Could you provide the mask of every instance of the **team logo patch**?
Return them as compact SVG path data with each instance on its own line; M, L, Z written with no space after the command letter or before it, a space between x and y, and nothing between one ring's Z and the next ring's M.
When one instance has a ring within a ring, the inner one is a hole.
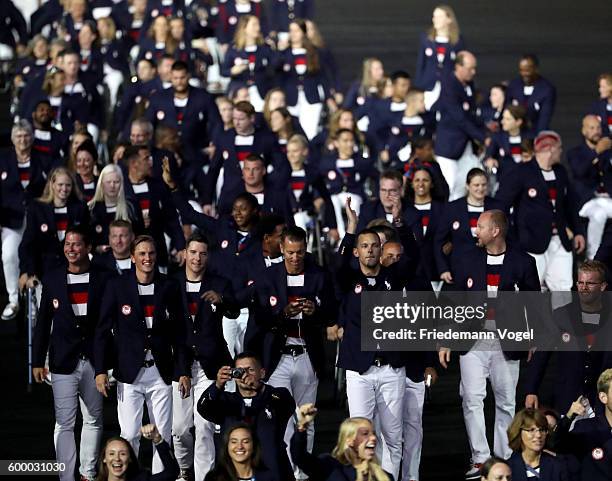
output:
M358 105L362 105L366 102L365 101L364 97L360 96L358 97L357 97L356 101Z
M331 169L328 173L328 179L331 180L335 180L337 176L336 172L332 170Z
M512 101L512 105L519 105L519 103L517 99L513 99Z
M595 460L599 460L603 459L604 455L603 449L601 448L594 448L592 452L592 458Z
M101 225L96 225L95 229L98 234L101 233L102 233L103 229Z
M533 198L536 197L537 193L537 190L534 188L530 188L528 191L528 193L529 197Z
M135 103L141 103L142 101L142 97L140 96L136 96L135 99Z
M459 221L454 221L452 225L453 230L458 230L460 226L460 225Z
M151 52L146 52L145 54L145 58L149 60L152 59L153 56Z
M228 247L229 243L229 241L227 240L223 240L221 244L221 247L224 249Z
M247 282L247 286L250 286L254 284L254 280L250 279L252 280L250 280Z
M154 9L153 11L152 9L151 16L153 17L157 17L159 15L159 11L158 9Z
M131 312L131 306L126 304L122 306L121 310L124 315L129 315Z
M227 160L229 157L229 152L226 150L224 150L222 154L223 158L223 159Z
M291 66L289 64L285 63L283 66L283 70L286 72L290 71L291 70Z
M425 50L425 55L428 56L432 56L433 52L433 50L429 47L428 46Z
M361 285L362 284L357 284L354 289L354 291L356 294L360 294L362 292L363 288Z
M391 130L393 135L399 135L400 131L400 129L398 127L394 126Z
M228 20L228 23L232 25L235 25L237 22L237 18L234 16L230 16Z
M165 114L164 112L160 110L159 112L158 110L156 116L158 120L163 120L165 118Z
M453 51L451 51L450 56L451 60L455 60L456 56L456 53Z
M270 304L272 307L276 306L277 302L278 302L276 297L274 296L270 296L269 300Z
M30 66L25 66L23 70L23 74L27 74L26 75L30 72Z
M42 233L43 231L43 233L48 231L48 225L46 223L42 223L44 224L41 224L40 229Z
M568 332L564 332L561 337L563 342L566 343L568 343L570 341L570 337L571 337L569 333Z
M5 171L3 171L0 176L2 180L6 180L7 176L8 178L8 173Z
M463 109L466 111L468 111L470 106L469 107L469 103L467 101L463 103Z
M472 288L473 284L473 280L472 278L468 278L467 281L467 286L468 288Z
M59 300L56 298L54 298L52 302L53 303L53 307L56 309L58 309L59 305Z
M505 156L505 150L502 148L500 148L499 151L500 156L503 156L501 157Z

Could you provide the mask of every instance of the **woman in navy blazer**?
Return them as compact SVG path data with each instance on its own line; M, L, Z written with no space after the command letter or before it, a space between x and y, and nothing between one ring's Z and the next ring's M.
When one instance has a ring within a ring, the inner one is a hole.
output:
M258 441L250 425L245 423L239 423L226 432L224 439L223 449L214 468L206 476L204 481L281 481L275 473L265 468L261 462L261 449Z
M33 287L42 277L49 270L64 263L63 242L66 228L70 225L89 224L89 212L85 203L81 200L81 196L73 174L65 167L56 167L50 174L41 197L33 201L27 210L26 225L22 241L19 247L20 279L19 283L21 287Z
M568 474L565 464L553 454L544 451L549 428L546 416L540 411L530 408L526 408L517 413L508 429L509 446L514 452L509 459L508 463L512 471L512 480L517 481L526 481L530 479L537 479L541 481L568 481Z

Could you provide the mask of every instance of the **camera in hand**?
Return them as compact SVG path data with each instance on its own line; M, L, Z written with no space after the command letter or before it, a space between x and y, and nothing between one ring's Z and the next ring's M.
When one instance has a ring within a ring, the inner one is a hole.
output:
M246 369L238 367L231 369L231 377L235 379L241 379L244 375L246 373Z

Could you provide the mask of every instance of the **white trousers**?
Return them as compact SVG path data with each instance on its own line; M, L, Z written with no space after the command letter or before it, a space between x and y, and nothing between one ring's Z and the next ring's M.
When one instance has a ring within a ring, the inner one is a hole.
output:
M238 354L242 353L244 349L244 337L246 332L249 315L248 308L241 308L239 317L235 319L231 319L223 317L222 323L223 335L228 347L231 356L234 357Z
M215 450L214 439L215 425L202 417L194 408L203 393L214 381L207 378L199 363L195 360L191 369L191 387L190 396L185 399L181 398L177 382L172 382L172 393L173 401L172 410L173 414L172 429L174 444L174 450L177 461L182 470L190 468L193 463L195 470L195 479L202 480L213 467L215 459ZM195 425L195 445L191 429Z
M572 266L573 260L571 251L566 251L562 244L558 235L553 235L547 249L544 253L538 254L528 253L535 259L540 283L547 286L549 291L557 292L562 291L571 291L573 280Z
M452 159L440 156L435 156L444 177L449 187L449 201L453 201L466 195L466 180L468 172L473 168L481 166L477 156L473 152L472 147L470 142L468 142L464 151L459 159Z
M410 378L406 377L406 385L404 397L403 420L403 436L404 442L402 464L402 481L418 480L423 438L423 433L422 420L425 395L425 381L414 383Z
M439 98L441 93L441 82L437 81L434 86L432 90L424 92L424 101L426 110L430 112L431 108Z
M494 454L503 459L509 458L513 451L508 447L507 429L515 415L515 406L516 388L519 376L519 360L506 360L498 340L491 341L478 341L476 346L470 351L464 355L460 356L460 368L461 376L460 389L464 418L470 446L473 463L483 463L491 454L486 435L486 429L484 411L484 400L486 396L487 377L490 381L495 401Z
M80 360L74 372L70 374L64 374L52 373L52 384L56 422L54 432L54 442L57 461L65 464L66 468L59 476L62 481L74 480L74 472L76 460L76 446L74 432L78 404L80 404L83 421L80 442L80 474L90 479L94 478L97 469L96 465L100 448L103 426L103 402L102 395L96 390L94 369L88 360Z
M317 135L323 106L322 102L311 104L309 103L302 89L298 90L298 97L296 105L287 107L289 112L294 116L298 117L301 126L308 139L311 140Z
M406 387L405 368L395 368L388 365L379 367L372 366L363 374L350 370L346 370L346 386L350 417L363 417L372 420L376 414L384 442L382 461L382 468L392 474L394 479L398 479L400 465L402 458L403 403Z
M332 202L336 219L338 232L341 240L343 238L346 232L346 228L343 215L346 203L348 197L351 197L351 206L359 217L360 208L364 200L358 195L346 192L342 192L337 194L331 195Z
M18 249L22 239L25 226L25 221L21 229L14 229L2 227L0 235L2 246L2 261L6 287L9 303L14 304L19 304L18 282L19 276L19 262Z
M249 101L257 113L258 112L262 112L264 105L264 99L260 96L259 91L256 85L253 85L248 88L249 96Z
M109 90L109 97L110 107L113 111L116 104L119 89L125 79L121 71L113 69L105 65L104 68L104 82L107 86Z
M274 387L284 387L289 390L296 403L297 407L307 403L316 403L318 380L313 368L309 357L307 353L295 356L288 355L282 355L278 364L267 383ZM295 423L294 418L290 419L286 429L284 440L288 447L287 450L290 460L291 456L289 448L290 441L295 429ZM314 424L310 423L307 430L307 448L309 452L312 452L314 441ZM309 477L296 466L292 462L294 473L297 479L306 479Z
M139 451L143 411L144 404L146 403L150 422L156 425L163 439L170 443L172 428L172 386L166 385L160 375L156 365L148 368L142 367L133 384L117 382L117 402L118 418L121 430L121 436L129 442L137 455ZM163 464L153 444L154 454L152 468L153 475L164 470Z
M590 200L584 204L579 213L581 217L588 218L587 237L587 258L593 260L601 243L606 223L608 219L612 218L612 199L604 197L597 197Z

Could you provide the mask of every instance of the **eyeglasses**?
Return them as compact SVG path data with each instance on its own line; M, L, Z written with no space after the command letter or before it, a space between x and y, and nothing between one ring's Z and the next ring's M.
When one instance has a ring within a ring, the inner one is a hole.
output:
M583 286L590 287L594 287L602 284L604 282L589 282L577 281L576 284L579 287Z
M532 428L528 429L524 428L521 428L521 431L526 432L528 436L533 437L537 434L545 435L549 433L547 428Z

